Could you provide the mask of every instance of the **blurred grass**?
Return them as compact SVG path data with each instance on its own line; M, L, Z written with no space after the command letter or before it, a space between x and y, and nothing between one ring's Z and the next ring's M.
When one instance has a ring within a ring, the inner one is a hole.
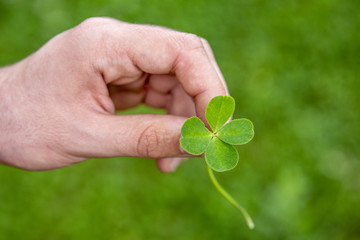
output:
M222 1L208 0L179 1L111 0L74 1L66 0L0 0L0 66L20 60L35 51L54 35L75 25L90 16L108 16L126 21L162 25L206 37L211 44L237 106L235 117L247 117L255 123L256 137L250 144L238 148L241 156L240 164L234 171L216 175L226 188L248 209L256 224L254 232L247 229L241 216L216 192L208 179L204 163L201 159L192 159L182 164L176 173L168 175L158 172L152 160L125 158L91 160L68 168L47 172L27 172L0 165L0 239L317 239L360 239L360 147L359 113L360 65L360 2L333 0L311 1L254 1L232 0ZM141 107L140 111L149 111Z

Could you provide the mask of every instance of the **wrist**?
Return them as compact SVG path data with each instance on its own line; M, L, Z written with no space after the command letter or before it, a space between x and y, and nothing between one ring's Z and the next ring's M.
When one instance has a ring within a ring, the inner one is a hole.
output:
M6 142L5 135L7 135L6 131L7 127L5 121L4 122L5 115L7 111L6 109L8 108L7 103L7 90L9 83L9 70L10 66L5 66L7 67L1 67L0 70L0 99L1 97L0 106L0 157L0 162L1 164L5 164L5 151L7 147L8 146L5 146Z
M22 67L24 60L17 63L11 65L0 67L0 94L2 102L6 97L8 97L12 87L14 84L14 80L18 78L21 72L20 69L24 68ZM0 105L0 109L5 106Z
M9 155L12 150L12 138L13 134L12 127L13 123L17 121L14 116L18 115L14 109L16 107L13 104L16 98L14 90L14 82L19 74L19 69L21 68L18 63L13 65L2 67L0 69L0 131L0 163L2 164L11 165L11 156L9 159Z
M0 91L1 97L4 97L3 92L4 94L4 90L3 90L7 84L9 76L9 68L10 70L11 66L4 66L6 67L1 67L0 70Z

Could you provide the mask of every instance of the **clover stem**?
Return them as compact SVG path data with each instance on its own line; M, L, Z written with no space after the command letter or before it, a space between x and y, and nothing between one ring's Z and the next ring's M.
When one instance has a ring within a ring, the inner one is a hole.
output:
M212 182L216 188L223 196L226 199L235 207L242 213L245 219L247 224L250 229L254 229L255 226L250 216L245 209L234 200L221 186L218 182L212 170L209 166L210 165L206 164L210 178Z

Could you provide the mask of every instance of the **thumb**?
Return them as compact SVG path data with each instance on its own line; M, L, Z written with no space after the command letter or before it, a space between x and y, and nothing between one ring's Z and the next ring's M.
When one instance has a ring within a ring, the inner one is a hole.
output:
M166 115L141 114L143 115L102 115L96 121L92 122L92 133L86 148L88 157L109 157L124 156L150 158L179 157L188 155L181 150L180 144L179 140L181 136L181 128L186 119L182 117Z

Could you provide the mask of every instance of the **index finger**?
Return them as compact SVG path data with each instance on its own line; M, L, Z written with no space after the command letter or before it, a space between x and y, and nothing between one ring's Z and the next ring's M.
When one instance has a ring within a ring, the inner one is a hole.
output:
M195 35L186 33L179 32L162 27L145 25L126 24L119 22L124 28L123 31L120 31L122 40L127 37L126 41L122 41L121 48L125 49L126 53L132 61L134 65L144 72L152 74L175 74L186 93L193 97L195 103L197 115L203 120L205 120L205 110L210 99L218 95L228 95L226 85L218 71L216 62L208 55L209 49L206 49L201 38Z

